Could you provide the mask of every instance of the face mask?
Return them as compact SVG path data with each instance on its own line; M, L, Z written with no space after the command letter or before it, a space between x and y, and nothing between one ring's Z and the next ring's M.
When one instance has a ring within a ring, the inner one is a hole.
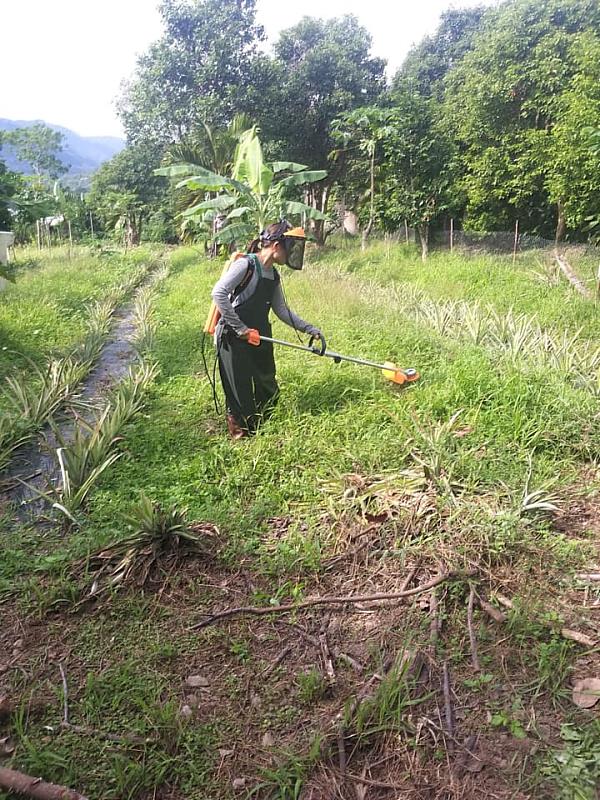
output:
M286 250L286 265L295 270L301 270L303 266L305 246L305 239L288 236L284 236L283 243Z

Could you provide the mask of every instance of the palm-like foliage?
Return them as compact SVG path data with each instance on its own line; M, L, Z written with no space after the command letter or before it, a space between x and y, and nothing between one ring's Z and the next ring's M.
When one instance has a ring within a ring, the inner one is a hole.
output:
M224 175L204 167L191 169L193 165L186 163L177 164L157 170L157 174L175 178L184 178L176 186L187 189L191 193L204 193L204 199L188 207L182 214L185 223L191 221L215 228L214 241L230 244L248 239L272 221L284 216L324 219L324 215L307 204L290 199L288 194L298 187L319 181L326 177L326 171L310 171L306 166L291 162L265 162L256 128L251 128L240 135L230 175ZM214 224L219 218L219 226Z
M218 532L214 525L207 523L188 523L187 510L172 506L163 507L142 494L140 501L136 503L126 521L131 529L131 534L91 555L82 565L93 577L90 589L85 591L88 597L97 597L105 592L118 590L131 582L141 587L145 585L152 571L173 564L187 556L207 553L207 540Z
M248 116L243 113L235 116L227 128L220 130L216 130L205 123L187 140L170 146L166 155L165 162L167 166L186 164L190 167L190 175L194 175L194 170L198 167L206 168L219 174L227 174L231 172L240 138L244 133L252 128L252 124Z
M187 140L169 146L163 163L168 167L178 165L177 177L195 175L199 170L207 169L218 174L228 174L232 172L234 160L241 135L253 127L250 118L243 113L235 116L229 125L224 129L215 129L204 122ZM190 190L184 187L177 190L175 196L175 209L182 219L180 231L184 240L193 239L198 233L204 233L206 238L212 237L216 232L217 217L200 221L183 215L187 210L213 195L202 190ZM178 168L188 168L183 173Z

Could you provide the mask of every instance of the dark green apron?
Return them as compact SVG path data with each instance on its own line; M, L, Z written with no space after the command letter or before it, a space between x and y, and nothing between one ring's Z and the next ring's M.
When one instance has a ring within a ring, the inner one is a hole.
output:
M220 375L226 398L228 413L232 414L241 427L254 431L260 422L274 406L279 390L276 380L276 371L272 343L263 342L258 346L251 345L239 338L233 330L224 326L217 337L218 357ZM273 280L264 278L256 258L255 267L258 272L258 283L254 294L234 309L242 321L248 328L257 329L261 335L272 336L269 314L274 293L279 281L277 271Z

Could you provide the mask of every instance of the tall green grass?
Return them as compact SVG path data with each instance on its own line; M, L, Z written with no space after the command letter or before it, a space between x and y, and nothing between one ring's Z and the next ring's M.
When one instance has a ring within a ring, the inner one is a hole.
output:
M546 327L582 329L582 336L599 339L600 335L600 317L593 303L579 296L566 280L557 278L551 251L543 250L520 253L513 265L512 255L472 255L433 250L426 264L422 263L414 246L394 243L373 242L365 253L361 253L358 243L350 242L343 247L339 241L321 251L311 250L309 262L350 273L361 280L371 280L384 286L394 282L424 290L432 299L476 301L493 305L499 311L514 311L537 315L539 323Z
M85 248L74 248L70 258L68 248L57 248L50 251L17 248L16 281L0 293L0 379L18 367L27 368L27 358L39 365L56 352L65 353L84 337L86 325L86 305L104 297L109 287L122 282L135 267L149 259L150 253L144 248L128 254L97 255Z
M255 438L237 445L226 438L222 417L214 412L211 387L202 370L201 333L211 287L220 272L220 264L199 261L194 251L179 250L173 257L175 272L156 308L155 354L161 364L162 378L153 390L147 418L135 422L128 436L130 459L117 464L91 502L92 526L110 538L114 516L125 510L133 494L141 490L161 502L188 506L192 516L220 523L243 549L258 547L266 519L282 514L316 521L323 507L322 485L334 475L349 472L372 473L411 465L411 447L422 428L446 421L461 408L463 424L470 432L458 441L453 457L453 474L467 489L521 493L533 458L533 480L571 481L583 464L599 455L600 431L596 399L539 365L505 362L473 343L444 336L402 315L392 297L375 308L360 286L335 270L282 275L290 306L323 329L333 350L418 368L422 376L420 383L403 389L386 382L378 372L280 348L276 353L282 396L275 413ZM295 332L276 321L274 335L295 341Z

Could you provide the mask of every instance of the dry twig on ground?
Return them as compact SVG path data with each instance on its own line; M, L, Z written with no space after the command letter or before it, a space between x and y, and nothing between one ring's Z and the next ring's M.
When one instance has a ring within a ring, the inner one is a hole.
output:
M279 606L268 606L264 607L248 606L237 607L216 613L190 627L189 630L197 630L228 618L247 615L259 616L272 614L285 613L322 605L342 605L350 603L357 603L392 600L400 600L423 593L448 580L469 578L474 576L474 571L464 573L452 572L439 574L426 583L412 589L395 592L387 592L363 595L327 596L312 598L296 603L292 603Z
M480 672L480 666L477 648L477 640L473 623L473 610L475 599L475 590L474 586L471 586L468 603L467 620L470 643L473 668L476 672Z

